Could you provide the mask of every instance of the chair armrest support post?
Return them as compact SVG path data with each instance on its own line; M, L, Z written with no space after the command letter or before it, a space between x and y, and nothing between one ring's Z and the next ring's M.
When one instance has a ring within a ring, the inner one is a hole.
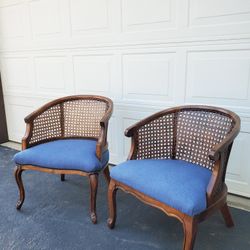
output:
M209 153L209 158L214 161L215 161L215 163L212 175L209 184L207 188L207 200L209 205L212 201L217 189L223 180L225 173L226 170L223 168L226 168L233 143L234 140L239 133L240 131L240 120L238 116L235 116L236 121L237 119L237 124L229 134L227 135L225 139L221 141L221 142L213 147Z
M131 141L131 145L129 154L127 158L127 160L131 160L136 158L136 155L138 147L138 134L136 131L132 136ZM127 137L126 131L125 134Z
M107 125L108 127L107 123L103 122L100 122L101 130L100 135L97 141L96 148L96 154L99 160L101 160L103 151L107 148Z
M220 178L219 179L220 173L219 169L220 170L221 161L219 158L215 163L211 178L210 179L207 189L206 194L207 192L207 201L208 207L211 204L216 190L219 184Z
M26 129L25 134L22 139L22 150L24 150L28 148L29 147L29 143L31 136L32 138L33 127L33 123L31 122L27 123L29 122L26 122Z
M209 184L207 188L207 199L209 205L212 202L217 190L224 181L225 177L226 169L228 162L230 153L232 148L233 142L232 140L231 144L224 148L224 151L219 154L218 158L215 163L211 178Z
M100 122L101 132L100 130L100 135L97 141L96 148L96 156L97 156L99 160L101 160L103 152L108 149L107 137L108 127L108 123L113 111L113 104L110 100L110 104L108 109L106 113L102 118Z

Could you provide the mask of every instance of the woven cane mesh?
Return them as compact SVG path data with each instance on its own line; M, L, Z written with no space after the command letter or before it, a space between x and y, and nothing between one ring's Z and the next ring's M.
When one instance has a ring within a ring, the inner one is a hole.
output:
M29 144L34 144L40 141L48 140L49 139L61 137L62 133L61 129L61 125L60 121L61 115L60 104L53 106L41 114L34 120L33 125L33 132Z
M61 104L57 104L49 108L33 120L33 132L29 142L29 145L35 144L42 141L46 141L51 139L73 137L92 137L97 138L100 134L100 121L104 115L108 108L108 106L106 102L93 99L82 99L78 100L67 100Z
M167 114L142 126L138 131L138 143L137 154L136 159L167 159L171 157L173 148L173 136L174 114Z
M214 162L209 157L210 150L217 144L221 142L232 129L234 124L233 120L222 113L199 109L201 110L188 110L176 111L176 113L172 113L166 114L144 125L138 129L138 144L135 159L164 159L173 158L183 160L197 164L207 168L213 171Z
M209 159L209 153L212 148L223 140L227 134L231 131L233 123L232 119L222 114L209 111L196 110L194 111L186 110L178 113L177 125L176 148L176 159L179 159L191 162L202 166L212 170L215 162Z
M64 102L64 107L64 136L67 137L93 137L97 138L100 134L100 121L104 115L107 109L107 105L105 102L96 100L79 100L75 101Z

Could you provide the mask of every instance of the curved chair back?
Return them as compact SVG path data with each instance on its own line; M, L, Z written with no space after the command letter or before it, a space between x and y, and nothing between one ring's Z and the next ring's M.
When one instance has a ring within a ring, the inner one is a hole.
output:
M113 103L109 98L100 96L82 95L78 96L69 96L55 100L45 105L24 119L27 123L31 122L34 131L29 139L29 147L40 143L57 139L70 138L91 138L96 139L100 136L101 130L101 123L103 119L111 116Z
M148 159L152 158L157 159L179 159L198 164L211 170L213 169L216 160L213 155L214 146L219 144L228 139L231 142L227 145L231 150L231 145L235 136L238 134L240 126L240 118L234 113L224 109L206 106L199 106L193 105L191 106L183 106L162 111L157 113L150 117L146 118L147 122L145 120L139 123L143 124L138 130L137 151L133 158L136 159ZM228 154L231 153L229 149Z

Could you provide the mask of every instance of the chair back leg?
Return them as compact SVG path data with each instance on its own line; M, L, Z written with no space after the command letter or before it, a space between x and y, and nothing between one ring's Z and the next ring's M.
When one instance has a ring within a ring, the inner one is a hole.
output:
M61 181L65 181L65 174L61 174Z
M104 168L103 173L105 178L108 184L109 184L110 180L110 176L109 165L108 165Z
M227 227L233 227L234 225L234 224L229 208L226 202L220 209L221 212L223 216L225 223Z
M97 223L96 206L96 197L98 185L98 174L91 174L89 175L90 187L90 213L91 221L95 224Z

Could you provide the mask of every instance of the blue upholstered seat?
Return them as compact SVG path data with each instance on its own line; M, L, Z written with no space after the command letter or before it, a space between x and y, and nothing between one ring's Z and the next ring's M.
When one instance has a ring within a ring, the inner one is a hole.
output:
M14 160L17 164L22 165L33 165L41 167L59 169L81 170L87 172L92 172L101 170L109 161L109 154L108 150L103 153L102 161L100 162L96 155L96 140L78 139L65 139L63 140L58 140L45 143L32 147L18 153L14 156Z
M174 208L188 215L193 216L201 212L206 209L206 191L212 172L209 170L201 166L180 160L159 160L150 159L146 160L131 160L123 163L111 169L111 177L116 180L124 184Z

